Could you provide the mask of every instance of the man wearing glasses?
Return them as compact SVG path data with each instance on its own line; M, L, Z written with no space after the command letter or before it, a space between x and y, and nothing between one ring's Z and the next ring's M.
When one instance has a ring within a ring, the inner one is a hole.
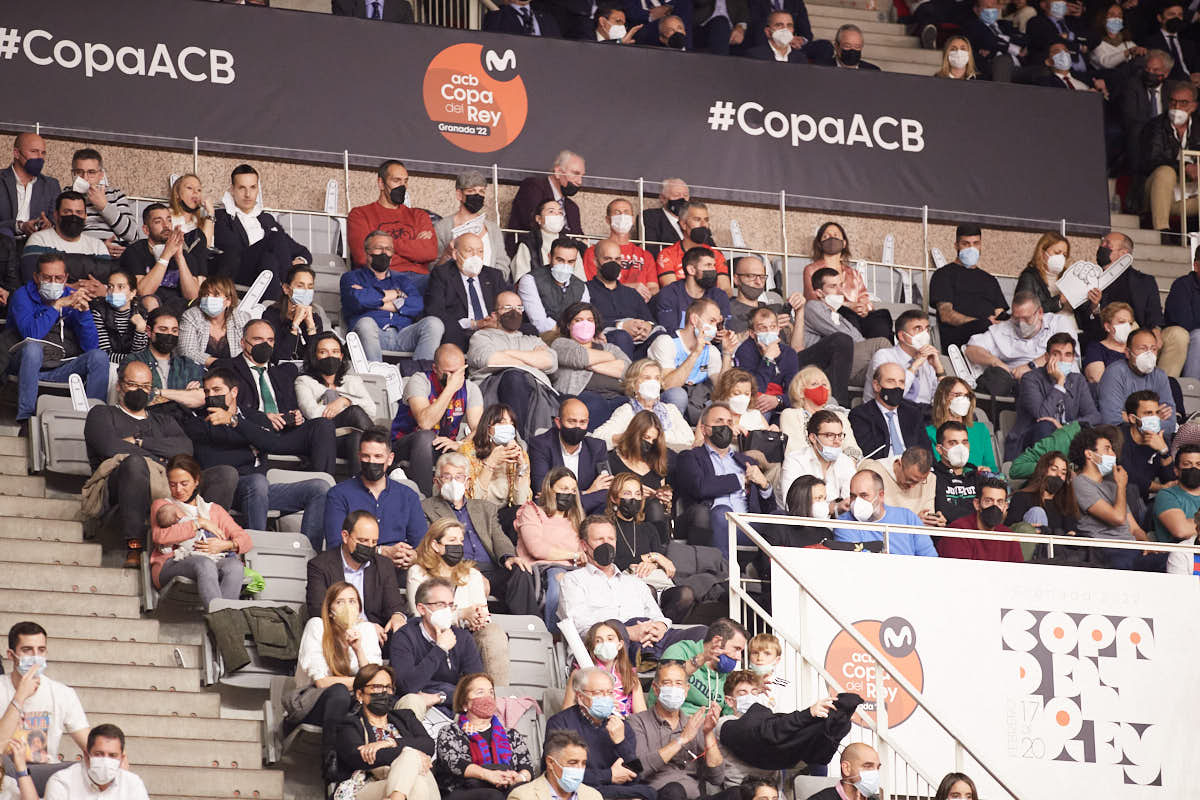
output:
M846 510L849 506L850 482L856 471L855 461L841 451L845 436L842 423L837 414L826 409L820 409L813 413L807 424L807 441L805 445L791 450L785 458L780 473L779 497L785 498L793 481L803 475L811 475L824 481L832 513Z
M134 217L132 203L122 190L110 184L100 153L92 148L82 148L73 154L72 161L73 189L85 196L87 217L84 233L89 236L103 240L112 258L119 258L127 245L132 244L138 237L139 227Z
M779 294L766 288L767 271L761 259L755 256L745 256L734 260L734 285L735 293L730 302L731 317L727 326L736 333L741 333L747 330L749 317L759 308L769 308L777 314L782 314L785 307L785 301ZM791 326L790 318L780 319L780 325Z

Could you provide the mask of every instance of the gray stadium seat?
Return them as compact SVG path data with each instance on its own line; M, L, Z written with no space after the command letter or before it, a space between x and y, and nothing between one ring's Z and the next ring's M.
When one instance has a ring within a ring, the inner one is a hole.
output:
M333 253L319 252L313 252L312 257L312 265L315 271L320 275L332 275L339 276L348 270L348 265L346 259L339 255Z
M1180 377L1178 381L1184 401L1184 413L1187 417L1200 410L1200 381L1194 378Z
M310 212L277 212L274 217L293 239L306 247L313 253L335 253L341 250L341 240L342 218L329 216L322 213Z
M306 605L307 563L316 554L307 538L299 533L256 531L247 531L253 540L253 549L244 556L247 565L262 575L266 584L264 590L256 598L256 603L262 605L290 605L301 609Z
M39 763L30 763L26 767L33 781L38 797L45 796L46 785L50 777L55 773L72 765L74 761L65 761L60 763L43 764ZM9 776L15 773L15 768L9 756L5 755L0 763L3 768L3 774Z
M530 696L541 699L546 688L563 688L563 668L555 659L553 639L541 618L534 615L497 615L492 616L493 621L503 628L509 638L510 677L509 688L513 694Z
M794 781L794 797L798 800L804 800L825 789L835 786L838 782L838 776L812 776L798 775Z
M322 726L304 723L295 727L285 738L282 734L282 726L285 716L283 699L295 687L294 677L275 675L270 679L268 699L263 703L262 740L264 765L271 766L277 764L299 739L306 738L315 742L319 741Z
M296 666L288 662L268 662L259 656L256 644L247 637L245 644L250 661L236 672L226 673L220 653L213 644L211 634L206 631L203 641L202 659L205 671L204 679L206 685L220 685L247 689L269 691L273 678L292 674ZM284 603L256 600L236 600L216 599L210 604L209 613L231 608L274 607ZM288 664L284 668L279 664Z
M381 375L370 373L356 373L363 381L369 393L376 403L377 409L374 421L379 425L390 429L391 423L395 416L397 405L389 400L386 385L386 379Z
M31 460L31 470L36 471L46 470L62 474L89 476L93 473L87 457L86 446L83 434L86 414L74 410L70 397L51 395L40 395L36 408L36 424L29 427ZM89 399L89 407L102 404L100 400Z
M540 697L534 696L538 704L526 710L519 720L512 727L524 737L529 748L531 759L534 764L540 764L542 753L542 745L546 731L546 721L549 715ZM524 696L520 691L508 686L495 686L495 693L497 698L514 696L518 697Z

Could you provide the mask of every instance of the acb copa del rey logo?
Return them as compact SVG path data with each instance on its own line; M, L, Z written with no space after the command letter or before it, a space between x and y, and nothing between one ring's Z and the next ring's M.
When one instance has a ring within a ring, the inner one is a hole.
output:
M430 62L423 80L423 99L428 116L442 136L459 148L476 153L494 152L512 143L522 131L528 113L528 102L525 85L518 73L516 56L513 50L497 51L476 43L461 43L441 50Z

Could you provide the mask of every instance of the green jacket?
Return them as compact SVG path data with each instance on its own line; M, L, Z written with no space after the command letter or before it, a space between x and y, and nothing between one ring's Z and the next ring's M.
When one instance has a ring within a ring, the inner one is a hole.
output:
M158 369L158 361L147 346L131 356L128 361L140 361L150 367L152 375L153 385L156 389L166 388L172 390L185 390L190 382L199 382L203 377L205 369L193 361L177 354L173 354L169 360L168 386L162 387Z
M689 677L689 688L681 712L689 716L706 707L713 701L720 703L722 707L722 715L732 714L733 710L725 704L724 687L726 676L707 666L702 666ZM663 653L661 661L675 661L686 662L703 651L703 643L699 641L680 641L668 647ZM653 689L647 697L647 707L653 707L656 701Z
M1033 475L1037 462L1046 453L1056 451L1067 454L1072 441L1082 427L1079 422L1072 422L1061 427L1052 434L1042 439L1024 451L1012 462L1009 474L1010 480L1024 480L1029 478Z

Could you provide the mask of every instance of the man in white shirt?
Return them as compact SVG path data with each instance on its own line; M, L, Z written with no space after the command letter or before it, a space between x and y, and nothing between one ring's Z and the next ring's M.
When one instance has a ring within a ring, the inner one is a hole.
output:
M31 763L58 763L62 733L67 733L85 753L88 734L88 722L77 695L72 688L45 676L48 634L40 624L30 621L22 621L13 625L8 632L8 656L13 667L7 679L0 678L0 701L6 709L11 702L19 707L21 716L20 729L25 732L27 747L26 762ZM26 681L32 681L36 688L30 694L28 685L22 688Z
M22 240L36 231L50 227L51 221L48 215L53 209L54 200L60 192L60 185L56 179L43 175L46 153L46 144L42 137L32 132L23 132L14 137L13 157L9 168L0 173L0 233Z
M790 451L786 456L781 469L777 497L786 498L790 487L795 479L803 475L811 475L824 481L829 502L840 511L849 506L844 500L850 498L849 485L856 471L855 462L841 450L845 435L841 419L833 412L826 409L820 409L812 414L807 425L807 446L800 446Z
M971 336L966 345L964 354L968 360L986 369L977 382L977 389L993 394L1014 394L1018 382L1030 369L1043 366L1047 359L1047 342L1055 333L1064 332L1075 338L1073 327L1062 314L1045 314L1034 292L1021 291L1014 296L1010 319L993 324L986 331Z
M45 800L80 800L84 798L101 798L105 800L148 800L148 794L142 779L128 769L128 762L125 752L125 735L117 725L103 724L91 730L87 735L83 759L53 774L46 783Z
M897 345L880 349L872 357L866 374L872 374L879 365L886 362L896 363L905 368L905 399L921 405L930 405L939 380L946 374L939 351L931 343L930 321L927 313L912 308L896 318L895 327ZM866 403L874 398L873 383L868 381L864 385L863 399Z

